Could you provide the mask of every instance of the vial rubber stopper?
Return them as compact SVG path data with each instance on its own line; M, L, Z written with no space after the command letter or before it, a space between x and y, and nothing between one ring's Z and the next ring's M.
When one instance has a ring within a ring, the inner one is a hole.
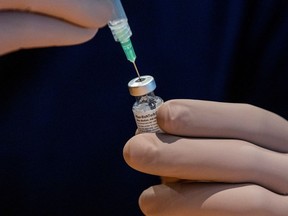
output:
M156 85L155 81L153 77L149 75L142 75L144 76L137 77L131 80L128 84L129 91L132 96L141 96L149 93L155 90L156 89Z

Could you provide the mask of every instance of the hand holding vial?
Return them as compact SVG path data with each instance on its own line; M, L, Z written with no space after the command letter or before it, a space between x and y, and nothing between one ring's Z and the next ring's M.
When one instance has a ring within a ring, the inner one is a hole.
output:
M142 95L134 95L144 103L145 107L149 106L153 112L152 117L157 110L157 121L162 133L144 133L144 130L129 140L124 148L124 158L131 167L141 172L161 176L163 180L163 184L150 187L142 193L139 202L142 210L146 216L200 216L236 216L240 215L251 216L286 216L288 211L288 155L288 122L280 116L260 108L245 104L234 104L192 100L172 100L162 104L163 100L149 91ZM0 56L20 49L41 47L71 45L84 42L92 38L96 34L98 29L107 24L113 14L108 0L37 0L0 0ZM137 107L138 101L135 107L135 118L141 116L142 107ZM131 61L135 64L135 56L133 52L128 52ZM130 43L121 43L125 48L130 47ZM150 128L145 123L144 128Z
M163 215L168 216L209 215L236 215L256 216L269 215L286 215L288 211L288 182L288 122L279 116L266 110L248 104L236 104L191 100L172 100L161 105L157 113L158 124L165 133L145 133L136 135L128 141L124 148L124 157L126 161L132 168L145 173L161 176L163 180L163 184L151 187L143 192L140 198L140 206L145 215L150 216Z

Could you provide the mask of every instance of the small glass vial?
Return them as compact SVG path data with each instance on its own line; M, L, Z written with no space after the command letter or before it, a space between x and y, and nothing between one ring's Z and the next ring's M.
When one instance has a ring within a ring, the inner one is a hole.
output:
M129 91L132 96L135 96L136 101L133 105L132 109L135 119L139 133L156 132L162 132L157 123L156 113L161 104L163 104L163 100L159 97L154 95L154 90L156 89L156 85L155 81L153 77L148 75L138 77L131 80L128 84Z

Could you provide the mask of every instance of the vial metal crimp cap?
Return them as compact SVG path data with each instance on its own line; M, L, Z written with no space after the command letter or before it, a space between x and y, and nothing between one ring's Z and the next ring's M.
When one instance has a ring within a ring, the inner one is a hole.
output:
M156 89L156 85L155 81L153 77L149 75L143 75L145 76L140 76L140 78L138 77L131 80L128 84L129 91L132 96L141 96L149 93L155 90Z

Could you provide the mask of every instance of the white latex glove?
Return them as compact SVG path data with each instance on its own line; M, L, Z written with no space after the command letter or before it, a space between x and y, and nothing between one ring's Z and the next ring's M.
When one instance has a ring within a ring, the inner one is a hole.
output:
M139 134L130 139L124 147L124 158L131 167L145 173L162 176L164 180L162 185L154 186L144 191L140 198L140 207L146 216L199 216L219 216L236 216L240 215L251 216L283 216L288 214L288 197L283 195L288 193L288 121L275 114L257 107L245 104L235 104L190 100L171 100L162 105L157 113L158 123L165 134Z
M4 54L24 48L28 48L54 46L70 45L82 43L92 38L96 33L98 29L106 24L111 14L111 9L106 0L22 0L0 0L0 55Z

